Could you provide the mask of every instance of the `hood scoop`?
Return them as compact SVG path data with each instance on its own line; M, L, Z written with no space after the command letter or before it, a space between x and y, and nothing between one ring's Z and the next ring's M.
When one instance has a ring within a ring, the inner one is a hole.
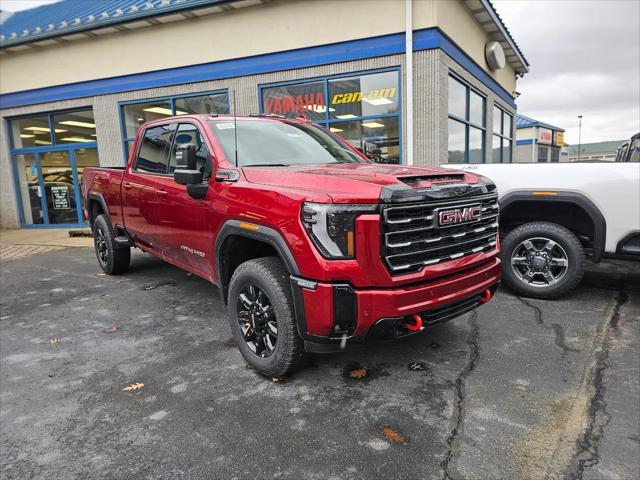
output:
M410 187L417 188L421 187L423 183L428 183L432 184L437 183L441 183L460 182L464 180L464 174L455 174L450 174L428 175L415 176L399 177L398 179Z

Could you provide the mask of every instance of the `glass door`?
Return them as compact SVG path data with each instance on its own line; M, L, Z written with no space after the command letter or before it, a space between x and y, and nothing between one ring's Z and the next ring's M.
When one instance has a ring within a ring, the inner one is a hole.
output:
M22 218L24 224L45 224L45 211L43 205L43 191L40 173L37 163L36 154L30 153L16 155L14 157L16 168L16 181L22 206Z
M71 161L71 153L68 149L59 151L43 152L39 153L39 160L48 224L78 224L78 214L75 191L76 180Z

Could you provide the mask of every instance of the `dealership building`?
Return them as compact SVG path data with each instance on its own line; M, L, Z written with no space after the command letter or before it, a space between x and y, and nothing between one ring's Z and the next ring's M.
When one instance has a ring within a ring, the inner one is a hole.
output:
M564 140L564 136L565 130L559 127L519 114L516 117L516 148L513 162L522 163L533 163L564 162L568 161L568 150Z
M83 169L88 166L123 166L132 147L138 127L146 121L189 113L303 115L344 137L376 162L431 166L448 163L514 162L516 79L528 72L528 63L489 0L150 0L112 0L108 2L79 2L67 0L12 14L3 11L0 32L0 210L2 228L82 227L83 223L79 185Z

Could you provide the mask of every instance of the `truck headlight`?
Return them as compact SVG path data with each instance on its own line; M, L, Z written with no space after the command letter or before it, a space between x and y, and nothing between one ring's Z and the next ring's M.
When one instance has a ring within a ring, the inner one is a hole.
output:
M366 213L375 213L378 209L377 205L326 204L305 202L302 207L301 214L302 223L314 244L323 257L334 259L354 258L355 252L355 220L357 216Z

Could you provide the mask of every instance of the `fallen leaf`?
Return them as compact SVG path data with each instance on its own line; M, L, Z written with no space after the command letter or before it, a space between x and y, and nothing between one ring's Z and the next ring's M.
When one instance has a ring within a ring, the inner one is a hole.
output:
M407 443L404 437L397 431L389 427L382 427L382 429L383 433L387 440L405 445Z
M127 385L121 390L124 392L133 392L141 390L144 386L144 383L131 383Z
M107 329L103 330L104 333L114 333L119 330L119 327L117 325L113 324L112 326Z
M410 364L409 365L409 369L412 370L417 371L424 370L425 368L424 364L418 362L414 362Z
M98 273L97 276L106 276L106 274L104 273Z
M286 377L282 376L277 376L271 378L274 383L281 383L286 381L287 379Z
M253 369L253 366L248 363L246 363L245 366L246 369Z
M55 338L49 338L48 344L62 344L61 339L53 337Z
M358 369L351 370L349 373L350 378L357 379L361 379L367 376L368 373L366 369L362 368L358 368Z
M224 346L229 347L233 347L237 346L237 344L234 338L229 338L224 344Z

